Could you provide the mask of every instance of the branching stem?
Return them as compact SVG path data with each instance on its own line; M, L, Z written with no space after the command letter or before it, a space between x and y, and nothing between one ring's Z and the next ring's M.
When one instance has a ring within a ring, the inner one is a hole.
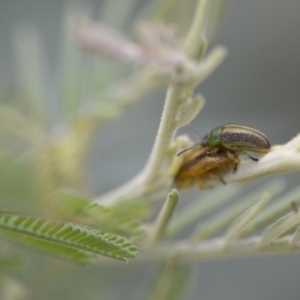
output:
M124 185L109 193L96 198L95 201L106 205L112 205L122 200L125 200L129 197L134 197L142 194L147 191L150 187L154 186L161 174L170 144L180 123L177 119L181 108L189 102L193 97L194 87L202 81L220 64L226 53L224 49L218 48L212 53L217 55L208 56L203 65L198 69L202 72L195 78L192 70L185 72L191 72L191 76L186 77L191 79L184 83L180 82L176 83L174 82L170 84L168 89L164 108L161 121L152 151L143 171L130 181ZM205 20L207 12L208 0L199 0L197 8L189 31L187 40L185 44L185 52L188 57L194 59L195 49L198 49L201 44L201 33L203 33ZM191 114L191 119L196 116Z
M171 190L164 205L161 210L149 233L145 242L145 248L148 249L155 245L155 243L163 234L174 212L179 200L179 196L177 191L175 190Z

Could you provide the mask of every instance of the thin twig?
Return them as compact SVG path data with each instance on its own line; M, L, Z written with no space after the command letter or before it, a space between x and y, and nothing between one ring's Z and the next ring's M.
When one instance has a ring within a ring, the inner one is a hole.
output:
M196 58L198 52L201 47L202 40L201 37L204 31L205 24L206 18L207 20L208 8L208 0L198 0L198 2L195 14L185 43L185 51L188 56L192 58Z
M177 191L172 189L168 195L167 199L151 229L150 230L144 245L148 249L152 247L155 243L163 234L174 212L179 200L179 196Z
M247 212L240 217L239 217L237 221L233 227L229 229L228 233L226 235L223 243L221 247L223 251L224 250L229 247L231 243L239 237L239 236L248 225L265 207L268 203L271 198L269 193L265 193L260 201L256 204L246 211Z
M274 147L275 149L268 153L264 157L260 158L258 162L248 161L243 161L239 166L238 171L234 174L231 172L223 176L223 178L227 183L238 182L247 182L256 179L272 175L296 171L300 171L300 134L293 139L284 145ZM206 183L209 188L222 184L218 181L209 179Z

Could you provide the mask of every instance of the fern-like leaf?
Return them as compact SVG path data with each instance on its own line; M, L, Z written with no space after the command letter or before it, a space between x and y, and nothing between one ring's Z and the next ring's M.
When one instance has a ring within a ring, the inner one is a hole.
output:
M26 216L4 212L0 212L0 236L29 247L61 258L84 264L91 263L97 255L101 255L120 260L125 261L129 258L134 258L138 257L137 248L131 243L117 236L105 233L99 230L61 221L49 220L31 216Z
M74 220L74 219L91 226L99 227L100 229L126 237L141 237L144 233L139 221L139 219L144 218L148 213L145 208L145 205L140 201L130 202L118 205L115 207L109 208L90 201L92 201L89 197L67 191L63 191L56 195L59 199L58 212L62 217Z

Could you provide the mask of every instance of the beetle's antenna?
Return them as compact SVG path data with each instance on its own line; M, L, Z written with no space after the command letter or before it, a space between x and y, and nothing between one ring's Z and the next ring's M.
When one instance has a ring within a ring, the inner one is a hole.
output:
M190 124L188 124L186 125L200 138L201 141L203 138Z
M200 144L196 144L191 147L184 150L177 154L177 156L179 156L183 153L196 147L197 146L201 145Z
M193 132L197 134L197 136L201 139L199 140L203 140L203 137L201 136L200 135L190 124L187 124L187 125ZM177 154L177 156L179 156L183 153L194 148L199 145L201 144L199 143L197 144L196 144L193 146L184 150Z

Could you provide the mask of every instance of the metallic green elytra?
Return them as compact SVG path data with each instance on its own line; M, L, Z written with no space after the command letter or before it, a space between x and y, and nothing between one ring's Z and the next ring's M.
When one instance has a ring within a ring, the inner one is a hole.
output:
M247 151L259 153L266 153L270 151L270 143L266 136L261 132L251 127L246 126L237 124L225 124L225 125L214 128L209 134L205 135L200 145L204 147L208 147L214 152L221 150L219 149L227 150L228 156L230 156L230 152L235 151L246 154L253 160L257 161L258 159L252 157L245 152Z

